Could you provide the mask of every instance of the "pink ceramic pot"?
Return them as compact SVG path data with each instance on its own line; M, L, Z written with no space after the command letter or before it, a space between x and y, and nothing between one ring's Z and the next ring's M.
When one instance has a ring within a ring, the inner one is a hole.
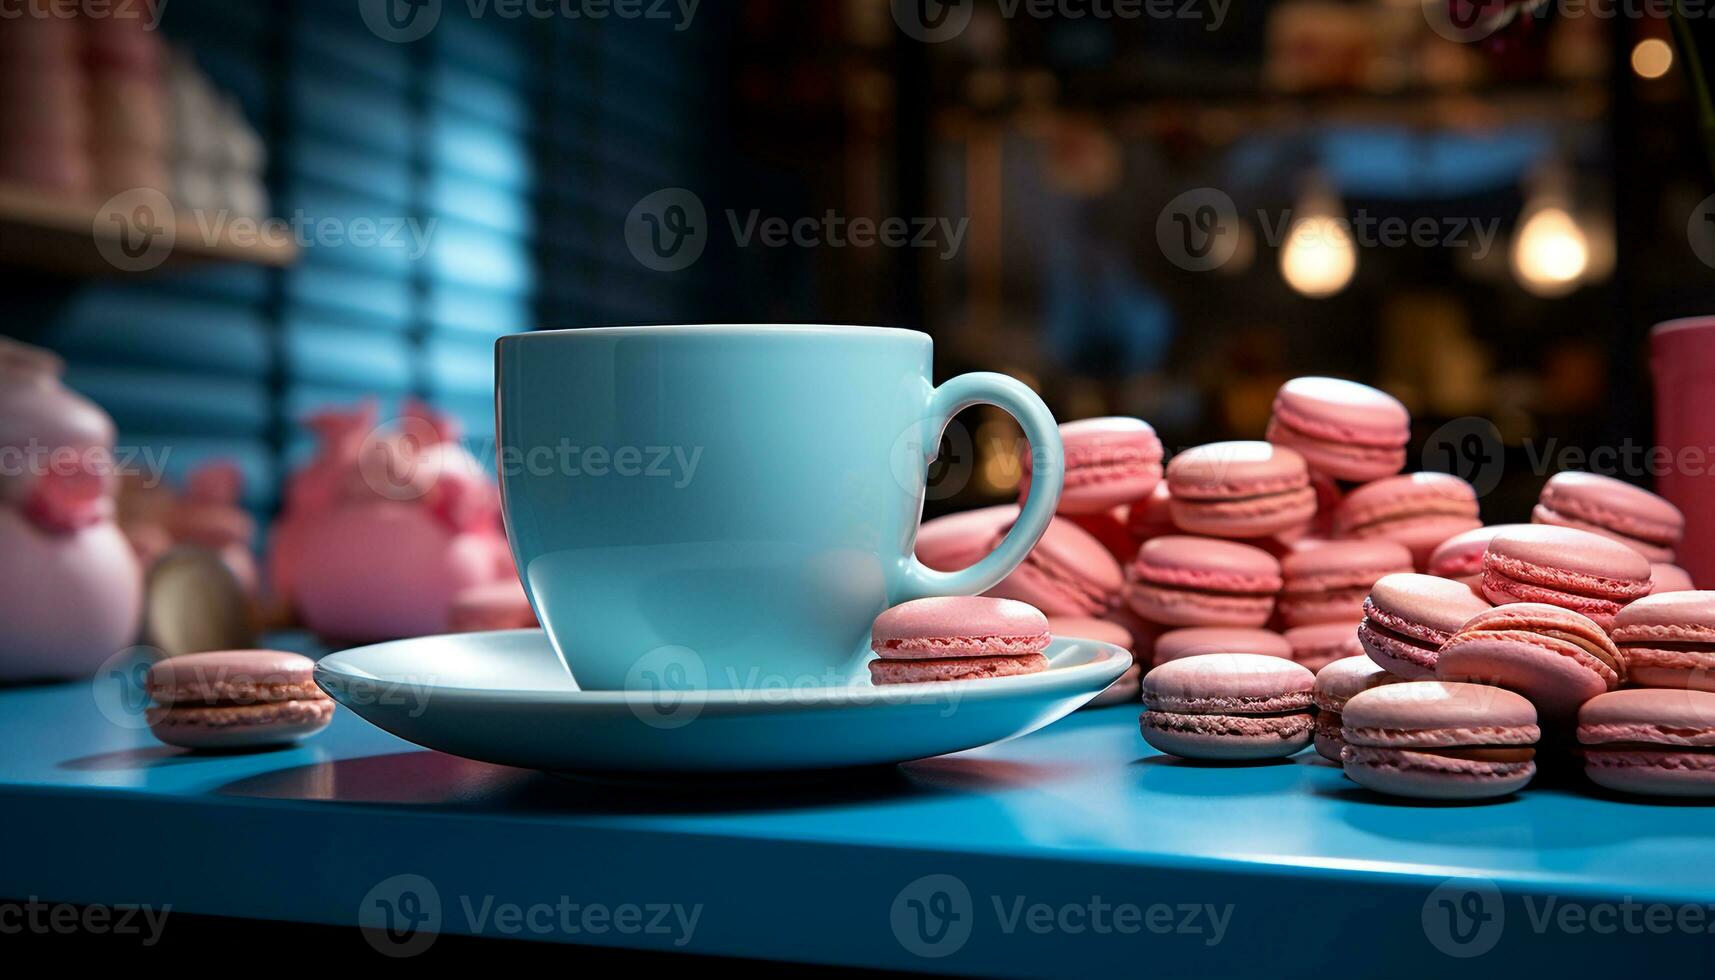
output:
M336 507L308 525L302 533L299 574L293 597L304 624L322 636L337 641L362 642L445 632L452 601L464 591L495 580L494 553L490 536L453 530L423 507L400 501L376 500Z
M48 680L90 676L107 660L135 642L141 608L141 572L130 544L111 520L68 533L44 530L15 509L0 506L0 615L7 627L0 634L0 681Z
M1669 453L1668 463L1657 476L1657 490L1679 507L1686 519L1686 535L1678 550L1679 563L1699 583L1715 582L1715 408L1715 316L1664 322L1652 331L1652 363L1656 392L1656 442Z
M111 421L99 408L61 386L59 360L45 351L0 339L0 623L0 681L84 676L135 641L141 604L142 579L135 554L115 522L110 451L115 438Z

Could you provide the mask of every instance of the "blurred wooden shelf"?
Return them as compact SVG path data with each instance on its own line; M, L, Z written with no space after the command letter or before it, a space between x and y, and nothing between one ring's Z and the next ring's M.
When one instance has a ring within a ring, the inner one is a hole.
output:
M153 209L140 214L135 207L148 202L122 196L105 203L56 197L52 193L21 186L0 184L0 265L76 277L104 277L162 273L215 264L243 264L279 268L294 264L300 251L295 242L256 233L262 222L228 215L175 212L170 217L170 225L159 220ZM140 237L132 223L141 217L152 223Z

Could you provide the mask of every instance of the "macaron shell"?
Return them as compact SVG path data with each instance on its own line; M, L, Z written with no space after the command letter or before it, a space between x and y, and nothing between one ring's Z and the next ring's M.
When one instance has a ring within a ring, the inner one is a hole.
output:
M1181 529L1189 533L1231 538L1255 538L1305 529L1317 514L1318 502L1313 487L1304 486L1267 495L1241 500L1192 500L1175 496L1170 505L1174 522Z
M1295 551L1281 560L1284 582L1278 606L1283 621L1289 626L1303 626L1321 623L1353 621L1361 617L1363 602L1374 583L1390 574L1412 572L1414 566L1410 551L1402 545L1384 541L1338 541Z
M1535 775L1536 763L1496 763L1457 759L1406 750L1348 745L1343 750L1342 759L1347 776L1360 785L1380 793L1417 799L1462 800L1485 799L1508 795L1524 787Z
M1552 477L1544 486L1539 501L1539 515L1532 515L1541 522L1598 530L1639 549L1654 561L1671 561L1673 550L1683 537L1685 525L1683 513L1669 501L1646 490L1607 476L1578 472L1565 472Z
M1332 378L1301 378L1285 383L1276 396L1267 435L1268 441L1295 449L1303 456L1312 470L1343 480L1362 482L1397 474L1404 467L1410 432L1410 414L1398 400L1367 386Z
M1584 531L1602 536L1633 549L1653 563L1670 563L1677 559L1675 548L1650 543L1644 540L1627 536L1602 525L1579 520L1556 511L1541 503L1532 508L1532 522L1539 525L1564 527Z
M1317 754L1328 760L1338 764L1342 762L1342 754L1345 744L1340 733L1342 722L1339 712L1319 711L1315 718L1314 745Z
M1109 551L1093 536L1066 518L1054 518L1042 538L1013 573L989 591L988 595L1027 602L1051 616L1093 616L1103 613L1114 604L1124 584L1124 573ZM998 545L1005 532L1001 531L991 542L985 552Z
M1148 496L1162 480L1164 449L1153 428L1141 420L1115 417L1078 420L1060 426L1065 459L1065 481L1057 511L1062 514L1085 514L1098 513ZM1028 492L1028 456L1026 456L1026 479L1021 486L1021 495Z
M1151 670L1144 678L1142 698L1152 710L1193 714L1269 714L1309 709L1315 677L1306 668L1281 658L1250 654L1210 654L1173 661Z
M1670 747L1715 747L1715 693L1664 689L1628 689L1601 695L1585 704L1579 711L1578 740L1585 745L1618 742L1645 742Z
M1523 694L1536 705L1540 718L1554 722L1571 721L1585 702L1618 686L1623 678L1624 660L1605 632L1590 619L1554 606L1521 603L1502 606L1476 616L1440 649L1435 676L1444 681L1469 681L1494 685ZM1598 651L1618 666L1612 666L1591 650Z
M947 515L925 522L919 527L914 547L916 556L926 567L939 571L959 571L985 558L996 535L1013 526L1021 510L1017 505L1002 505Z
M1715 797L1715 754L1640 751L1605 751L1588 748L1584 753L1586 775L1593 783L1618 792L1641 795L1672 797Z
M1224 627L1189 627L1170 631L1161 635L1156 641L1154 649L1154 662L1156 666L1190 657L1224 653L1240 653L1291 659L1292 648L1284 637L1272 631L1258 628Z
M1653 563L1651 575L1651 595L1674 592L1696 591L1696 585L1687 571L1677 565L1665 563Z
M1313 692L1314 703L1321 712L1338 714L1350 698L1363 691L1388 684L1401 683L1401 678L1375 664L1369 658L1359 655L1334 661L1317 672Z
M871 649L888 660L940 660L957 657L992 657L1015 658L1043 652L1050 640L1048 619L1036 608L1014 600L979 597L934 597L907 602L884 611L872 626Z
M1348 494L1335 515L1335 532L1342 537L1395 541L1411 550L1416 568L1426 568L1430 556L1441 543L1456 535L1481 528L1480 509L1472 486L1459 478L1439 473L1420 473L1386 478L1364 485Z
M1177 713L1146 711L1140 719L1140 730L1146 742L1161 752L1182 758L1215 761L1240 761L1282 758L1295 754L1311 744L1315 723L1309 713L1260 717Z
M1426 573L1433 576L1459 580L1480 586L1483 556L1491 540L1498 534L1528 525L1506 524L1485 526L1457 534L1445 540L1435 548L1426 564Z
M1047 618L1049 631L1055 637L1078 638L1113 644L1129 651L1133 650L1134 638L1131 631L1120 625L1107 620L1088 617L1072 617L1054 616Z
M1464 683L1427 681L1376 686L1352 696L1343 707L1343 737L1349 745L1402 749L1449 748L1484 746L1535 745L1541 735L1534 706L1523 696L1500 688Z
M1126 524L1128 532L1139 545L1153 538L1179 533L1177 526L1173 523L1171 508L1171 492L1167 483L1163 481L1157 485L1147 497L1132 503L1126 509Z
M1315 672L1342 659L1353 658L1369 662L1358 636L1360 621L1321 623L1289 629L1283 635L1291 649L1292 660Z

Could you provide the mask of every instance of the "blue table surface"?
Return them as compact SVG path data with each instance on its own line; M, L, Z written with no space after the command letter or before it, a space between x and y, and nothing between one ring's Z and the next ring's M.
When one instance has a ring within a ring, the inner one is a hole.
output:
M1331 921L1327 898L1337 896L1376 938L1378 956L1398 941L1435 958L1423 924L1431 891L1451 878L1492 884L1504 896L1556 896L1583 903L1631 901L1715 905L1715 808L1636 802L1585 788L1573 772L1504 801L1475 806L1409 805L1364 792L1311 752L1279 764L1232 767L1193 764L1158 755L1141 741L1130 706L1082 712L1024 739L901 767L776 780L580 781L457 759L408 745L342 709L326 732L299 747L256 754L201 756L162 746L96 682L0 690L0 896L86 903L168 903L185 911L350 925L365 894L392 874L421 874L447 895L531 899L573 894L588 902L707 902L696 938L681 943L653 935L539 936L600 944L902 968L1042 975L1102 961L1133 962L1146 939L1161 961L1206 962L1213 953L1182 933L1139 937L1037 936L1000 913L1015 894L1048 903L1229 901L1250 942L1303 945L1293 931ZM899 940L894 905L914 880L950 873L975 895L976 936L959 950L925 959ZM1509 939L1521 950L1542 938L1537 906L1511 908ZM441 930L500 935L491 920L448 914ZM1377 930L1374 917L1389 909L1398 922Z

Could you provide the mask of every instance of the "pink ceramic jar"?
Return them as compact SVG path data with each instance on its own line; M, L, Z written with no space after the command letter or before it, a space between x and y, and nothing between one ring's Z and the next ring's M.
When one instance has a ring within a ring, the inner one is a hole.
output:
M1715 582L1715 412L1710 407L1715 404L1715 316L1668 321L1655 327L1651 337L1656 411L1656 443L1665 458L1651 461L1658 491L1682 511L1686 520L1686 534L1678 549L1679 563L1699 583Z
M469 589L514 575L500 526L497 488L459 442L455 426L425 406L411 405L398 423L377 427L374 407L367 405L353 411L322 414L310 422L323 439L320 455L289 481L286 510L273 533L269 566L274 593L289 602L305 626L333 641L355 642L444 633L454 599Z
M100 409L62 386L60 361L45 351L0 339L0 623L0 682L89 676L106 660L135 643L141 606L142 578L134 552L114 520L113 423Z

